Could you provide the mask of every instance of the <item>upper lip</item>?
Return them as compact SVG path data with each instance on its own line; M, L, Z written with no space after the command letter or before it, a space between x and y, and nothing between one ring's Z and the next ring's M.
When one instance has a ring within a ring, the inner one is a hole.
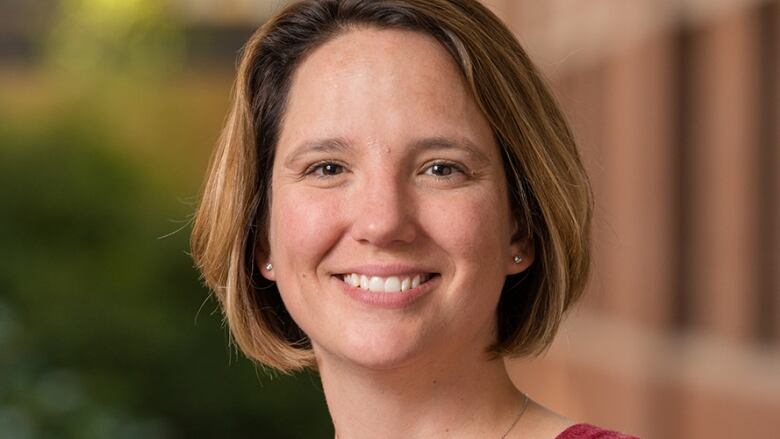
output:
M398 263L400 264L384 264L380 265L376 264L368 264L356 266L352 266L348 268L334 272L334 274L350 274L354 273L369 276L377 276L382 277L408 275L422 274L429 273L433 274L436 272L428 267L417 265Z

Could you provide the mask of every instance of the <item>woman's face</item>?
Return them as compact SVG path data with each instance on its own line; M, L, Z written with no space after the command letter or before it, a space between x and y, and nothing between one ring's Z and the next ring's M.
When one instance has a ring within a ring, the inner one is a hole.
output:
M522 242L511 242L516 225L511 217L501 157L488 123L479 110L449 53L436 41L422 34L406 31L361 29L347 32L314 51L295 71L273 167L269 238L270 254L258 262L266 278L276 281L287 309L311 340L319 362L331 358L380 369L409 365L430 355L442 355L464 349L483 350L494 341L495 310L506 275L524 270L532 259ZM521 264L511 262L516 253L525 258ZM269 260L273 262L272 272L261 267Z

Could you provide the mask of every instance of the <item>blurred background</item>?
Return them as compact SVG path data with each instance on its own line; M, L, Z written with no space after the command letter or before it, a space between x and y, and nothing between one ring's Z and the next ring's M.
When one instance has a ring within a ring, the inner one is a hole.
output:
M248 438L327 437L333 433L316 375L279 376L254 366L232 350L215 301L201 285L187 253L189 226L208 159L226 111L238 50L256 27L284 2L277 0L0 0L0 379L0 438ZM485 2L510 25L552 84L575 129L593 182L597 203L594 237L595 267L587 298L565 323L553 348L541 359L508 361L514 379L534 397L568 416L652 438L774 437L780 429L780 102L780 0L490 0Z

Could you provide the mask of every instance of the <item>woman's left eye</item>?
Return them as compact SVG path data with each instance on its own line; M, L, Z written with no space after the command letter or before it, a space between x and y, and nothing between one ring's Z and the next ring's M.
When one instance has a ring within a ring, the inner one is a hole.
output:
M436 177L442 179L446 179L453 178L455 174L464 174L463 169L459 166L455 164L446 162L439 162L429 165L425 170L425 174Z

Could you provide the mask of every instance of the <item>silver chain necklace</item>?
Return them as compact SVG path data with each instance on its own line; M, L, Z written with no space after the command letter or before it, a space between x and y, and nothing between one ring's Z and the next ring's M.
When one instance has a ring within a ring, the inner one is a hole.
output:
M519 413L513 422L507 430L501 437L501 439L505 439L517 424L522 416L526 410L528 403L529 399L527 395L528 394L523 393L524 398L524 402L520 412Z
M523 405L519 413L505 433L501 437L501 439L506 439L508 435L513 429L517 424L526 410L529 400L527 394L523 393L524 399ZM334 439L340 439L337 432Z

